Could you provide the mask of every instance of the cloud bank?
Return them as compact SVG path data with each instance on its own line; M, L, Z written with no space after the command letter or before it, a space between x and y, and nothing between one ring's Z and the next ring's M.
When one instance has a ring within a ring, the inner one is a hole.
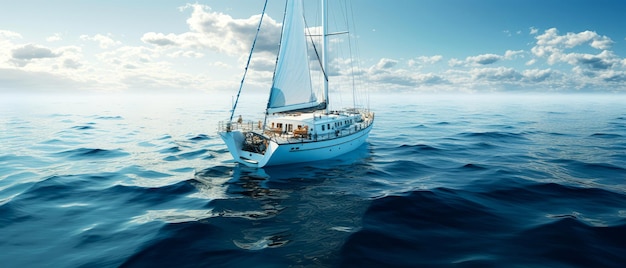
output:
M225 13L213 11L210 7L196 3L183 6L180 11L190 13L186 20L187 30L179 33L148 31L137 37L134 44L130 44L114 33L86 34L73 37L58 33L49 33L44 42L34 42L26 38L27 33L19 33L6 29L0 29L0 91L47 90L51 88L62 88L89 91L169 91L194 90L231 91L236 88L256 30L260 15L254 15L247 18L235 18ZM342 58L333 60L328 70L333 79L339 79L351 69L358 73L372 91L431 92L552 91L585 91L626 92L626 59L611 50L615 40L591 30L561 33L555 28L541 30L531 26L526 38L528 42L517 47L462 57L450 57L446 55L422 55L407 50L407 57L399 59L387 58L370 59L356 63ZM263 89L271 77L281 25L277 19L266 16L255 48L258 55L252 60L250 83ZM517 36L525 35L518 31Z

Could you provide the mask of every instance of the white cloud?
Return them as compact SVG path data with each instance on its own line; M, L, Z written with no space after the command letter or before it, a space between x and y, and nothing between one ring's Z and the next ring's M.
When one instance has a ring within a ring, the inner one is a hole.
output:
M46 41L50 42L54 42L61 41L62 39L61 34L59 33L55 33L55 34L46 38Z
M56 58L62 55L62 52L55 52L48 48L39 45L31 44L27 44L15 48L11 50L11 61L18 66L24 66L33 60L51 58Z
M392 68L398 64L398 61L396 60L385 58L383 58L379 60L379 61L375 66L375 67L377 70L388 69Z
M17 60L28 60L42 58L52 58L59 57L62 53L54 53L51 49L41 46L33 44L29 44L16 48L12 50L12 57Z
M71 69L77 69L81 67L82 65L79 61L72 59L68 58L63 61L63 67Z
M602 70L611 68L619 65L619 59L610 51L605 50L600 53L596 55L589 54L573 53L563 54L562 60L572 65L581 65L586 67L592 69Z
M434 55L436 56L426 57L419 57L423 62L433 64L438 62L442 60L443 58L443 56L441 55Z
M212 11L207 5L189 4L180 10L192 10L187 20L188 29L179 33L146 32L141 36L138 45L130 46L114 39L112 34L81 35L81 43L74 46L43 45L24 40L20 33L0 30L0 81L3 86L45 87L46 83L55 83L59 86L95 90L101 89L130 90L220 89L237 87L259 20L259 15L238 19L226 14ZM610 50L613 42L610 38L591 31L561 34L554 28L542 32L531 26L529 39L536 41L530 50L519 50L525 46L504 48L498 52L448 58L447 63L452 69L440 64L447 55L416 56L401 64L398 60L385 58L359 63L339 58L331 61L327 71L330 76L342 76L353 69L360 73L372 89L406 91L421 90L480 91L525 89L532 90L565 90L603 87L618 91L626 91L626 60ZM256 53L251 62L252 70L246 82L256 87L267 89L274 68L277 39L280 34L280 23L266 16L263 24L270 30L263 30L256 45ZM47 42L61 41L61 33L48 37ZM96 47L101 47L97 55L86 55ZM63 36L64 43L75 38ZM311 28L314 34L319 28ZM34 81L18 81L29 78ZM360 68L360 64L371 67Z
M477 68L470 70L470 74L474 80L479 80L500 81L516 81L520 80L523 76L513 68L501 67L496 68Z
M430 57L424 56L420 56L414 59L410 59L407 64L411 67L417 66L421 66L427 64L435 64L439 62L443 59L443 55L435 55Z
M578 33L567 33L563 35L559 35L557 28L552 28L545 31L543 34L536 36L537 43L531 50L534 56L538 58L546 58L548 64L553 65L559 63L566 63L573 66L573 75L583 75L589 77L600 77L602 72L616 68L623 68L622 59L609 50L613 42L609 37L599 35L592 31L585 31ZM582 53L576 52L576 47L587 45L591 48L601 50L598 54ZM537 60L532 59L533 63Z
M530 34L533 35L537 34L538 33L538 29L534 27L530 27L529 30L530 30Z
M0 40L3 39L19 39L23 38L21 34L12 31L4 30L0 30Z
M504 59L511 60L516 58L524 54L524 51L522 50L518 50L514 51L510 50L508 50L505 52Z
M144 43L155 44L153 45L162 46L174 46L179 44L175 41L178 37L177 35L171 34L166 35L161 33L148 32L150 33L145 33L141 39Z
M226 14L212 11L210 7L199 4L188 4L179 10L192 9L192 13L187 22L190 31L179 34L170 33L168 34L152 32L147 33L140 39L144 42L158 46L176 46L186 48L199 48L208 49L232 55L239 55L248 53L260 19L260 15L255 15L245 19L236 19ZM268 52L275 53L278 47L276 39L280 34L281 24L267 15L263 18L263 31L260 32L255 48L256 52Z
M588 44L592 47L598 49L609 49L614 42L607 36L601 36L592 31L586 31L578 33L568 33L564 35L559 35L557 28L552 28L545 31L543 34L536 36L536 41L537 47L543 47L559 49L569 48L573 48L584 44Z
M448 84L449 82L443 77L437 74L435 74L431 72L432 73L418 74L415 76L415 80L420 84L425 85L427 85Z
M461 60L454 58L448 61L448 65L451 67L457 67L462 66L469 67L473 66L473 67L489 65L494 64L500 61L507 60L513 60L519 57L523 57L525 51L521 50L517 50L515 51L511 50L507 50L504 55L500 55L491 53L483 54L475 56L468 56L465 60Z
M448 61L448 65L451 67L455 67L462 66L464 63L464 61L454 58L453 58Z
M105 49L111 48L112 47L121 45L121 43L122 42L113 40L110 36L106 36L101 34L96 34L95 36L81 35L80 38L81 40L90 41L94 41L98 43L100 48Z
M556 73L553 70L549 69L529 69L523 71L523 77L528 80L534 82L541 82L545 81Z
M610 70L612 71L605 72L600 75L599 78L606 82L613 83L621 84L626 82L626 71L616 71Z
M172 53L168 54L169 57L174 58L178 58L182 57L187 58L200 58L204 57L204 54L199 52L188 50L187 51L183 50L179 50Z
M503 57L499 55L493 54L484 54L482 55L466 57L465 63L472 65L485 65L492 64L502 59Z

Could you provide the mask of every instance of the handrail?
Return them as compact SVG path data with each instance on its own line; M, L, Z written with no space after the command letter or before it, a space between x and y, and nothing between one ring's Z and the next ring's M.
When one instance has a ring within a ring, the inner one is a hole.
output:
M287 133L279 133L273 132L269 129L262 130L262 126L257 122L252 121L236 122L220 121L218 124L218 131L226 131L240 130L244 132L254 132L259 134L263 134L270 139L270 140L280 144L289 144L320 141L330 140L339 138L363 131L373 124L374 118L374 113L368 111L366 119L363 122L357 123L341 129L337 130L333 133L318 134L314 134L309 138L299 137L297 139L293 132Z

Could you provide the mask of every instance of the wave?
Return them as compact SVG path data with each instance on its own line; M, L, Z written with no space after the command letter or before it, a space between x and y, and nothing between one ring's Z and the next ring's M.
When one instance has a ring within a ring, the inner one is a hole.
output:
M229 246L225 246L223 241L229 239L228 235L218 223L188 222L178 223L167 224L159 230L156 238L142 246L143 247L129 257L120 267L145 267L149 266L166 267L195 267L228 266L232 267L245 266L254 262L250 259L262 259L263 265L268 265L272 263L268 258L261 258L263 252L253 253L247 252L237 247L233 243Z
M555 220L521 232L513 237L510 242L520 249L520 254L516 256L516 261L522 263L532 260L531 265L561 265L565 264L573 266L592 267L621 267L626 261L626 251L625 247L626 235L626 224L601 227L591 226L581 221L576 216L563 216Z
M121 116L95 116L95 119L104 120L122 120L125 119Z
M502 141L517 140L528 140L523 133L516 133L497 131L491 131L489 132L467 132L459 133L458 136L469 138L489 139L493 139Z
M554 183L534 184L517 182L514 186L502 188L502 184L484 185L479 193L442 187L429 190L412 191L397 195L383 197L373 201L363 216L363 227L348 238L341 249L340 266L446 266L452 264L491 266L508 265L539 266L582 265L587 267L612 266L617 267L626 260L626 222L620 215L626 196L601 189L592 189L566 186ZM558 214L567 211L576 211L572 214Z
M160 150L159 149L159 153L168 154L173 153L177 153L181 151L180 146L175 146L167 148Z
M618 134L606 133L595 133L589 136L595 138L610 139L618 139L623 138L623 135Z
M601 163L585 162L576 160L568 159L554 159L548 161L565 167L567 172L577 177L586 178L592 177L593 178L606 178L612 180L620 180L614 176L619 173L624 174L626 173L626 168L608 163Z
M208 140L212 139L208 136L204 134L200 134L194 137L189 139L190 140L195 141L204 140Z
M94 127L90 125L84 125L82 126L76 126L72 127L72 129L81 130L87 130L94 129Z
M80 148L76 149L68 150L60 152L54 154L60 156L71 158L77 158L81 159L88 158L110 158L125 157L130 155L130 154L120 149L115 149L111 150L95 148Z
M170 161L178 161L183 159L187 160L194 159L202 158L203 159L209 159L214 157L212 154L208 153L210 151L206 149L200 149L193 151L189 152L181 153L177 155L172 155L168 156L163 160ZM166 151L170 151L174 152L176 150L171 148L170 149L166 149Z
M437 151L441 149L431 146L422 144L410 145L403 144L398 147L400 149L414 149L418 151Z
M146 187L131 185L116 185L106 189L102 190L102 196L106 196L107 194L116 195L120 198L123 198L127 202L135 204L156 205L161 204L167 201L171 201L175 199L195 192L196 188L191 184L190 181L183 181L173 184L166 185L158 187Z

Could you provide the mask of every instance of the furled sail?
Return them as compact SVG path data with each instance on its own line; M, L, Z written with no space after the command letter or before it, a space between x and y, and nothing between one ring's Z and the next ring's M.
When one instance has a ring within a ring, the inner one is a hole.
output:
M285 18L283 24L283 30L281 43L267 110L269 114L274 113L295 110L311 108L318 105L316 96L313 92L308 61L307 46L302 0L289 0L287 4Z

